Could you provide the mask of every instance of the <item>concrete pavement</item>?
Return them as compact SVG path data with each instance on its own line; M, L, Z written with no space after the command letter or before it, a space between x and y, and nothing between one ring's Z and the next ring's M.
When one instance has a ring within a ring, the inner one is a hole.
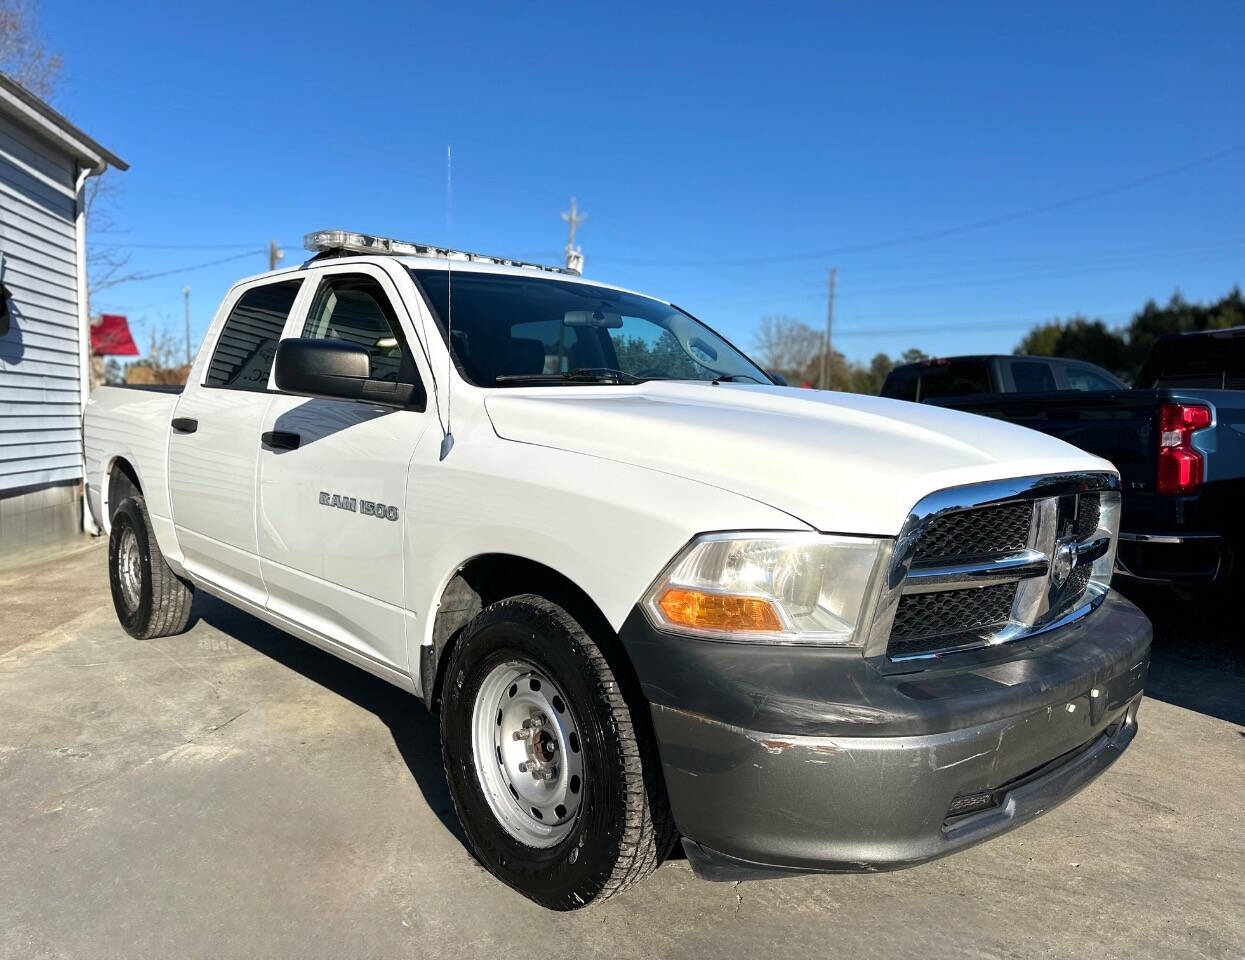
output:
M599 908L572 914L548 913L508 890L477 866L462 844L440 767L436 725L414 698L201 593L190 632L150 643L133 640L118 627L108 597L105 548L98 543L56 560L0 577L0 958L261 956L728 957L1241 957L1245 934L1245 673L1230 625L1212 642L1183 636L1156 649L1153 694L1142 707L1140 736L1121 762L1077 798L1026 827L954 857L899 873L727 884L698 882L682 859L669 862L642 886Z

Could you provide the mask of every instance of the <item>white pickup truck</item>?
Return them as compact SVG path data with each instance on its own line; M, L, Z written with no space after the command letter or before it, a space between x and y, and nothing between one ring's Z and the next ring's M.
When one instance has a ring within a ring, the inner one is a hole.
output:
M609 897L654 870L679 838L696 873L711 879L895 868L941 856L1020 824L1068 797L1109 765L1133 739L1151 643L1147 619L1109 588L1119 516L1118 476L1112 465L1048 436L989 419L909 402L786 388L703 323L673 304L548 268L332 230L309 235L309 262L237 283L223 302L180 394L101 387L84 416L90 508L110 539L111 594L124 629L144 639L185 629L195 589L206 591L411 692L439 715L446 778L474 854L498 878L545 906L567 910Z

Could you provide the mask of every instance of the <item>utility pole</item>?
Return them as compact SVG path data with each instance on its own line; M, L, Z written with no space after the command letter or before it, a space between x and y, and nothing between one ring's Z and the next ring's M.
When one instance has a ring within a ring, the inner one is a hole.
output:
M837 268L831 267L829 273L828 300L826 328L823 346L821 362L820 381L819 385L821 389L828 389L828 365L832 342L832 326Z
M192 362L191 349L190 318L189 296L190 294L190 288L185 285L183 289L184 303L185 329L186 363L188 368Z
M574 243L576 227L587 219L587 214L580 214L577 207L576 197L570 197L570 210L561 213L562 219L568 223L568 240L565 251L567 269L577 274L582 274L584 258L581 249L576 247Z
M270 241L268 252L269 260L269 271L275 270L279 261L283 259L283 251L277 247L275 241Z

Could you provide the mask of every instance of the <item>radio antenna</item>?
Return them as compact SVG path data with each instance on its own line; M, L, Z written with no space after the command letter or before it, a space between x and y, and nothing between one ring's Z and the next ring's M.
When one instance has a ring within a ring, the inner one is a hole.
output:
M454 441L452 430L453 335L452 330L452 271L450 250L452 227L452 160L451 145L447 144L446 157L446 243L447 295L446 328L447 361L446 374L446 405L445 432L441 443L439 459L444 461L453 447Z

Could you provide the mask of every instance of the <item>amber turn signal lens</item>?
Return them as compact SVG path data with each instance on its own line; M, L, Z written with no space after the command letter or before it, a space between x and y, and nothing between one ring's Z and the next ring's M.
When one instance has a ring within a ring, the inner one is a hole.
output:
M666 618L673 624L695 628L729 631L778 632L782 629L781 623L772 605L766 599L707 593L670 586L661 596L659 605Z

